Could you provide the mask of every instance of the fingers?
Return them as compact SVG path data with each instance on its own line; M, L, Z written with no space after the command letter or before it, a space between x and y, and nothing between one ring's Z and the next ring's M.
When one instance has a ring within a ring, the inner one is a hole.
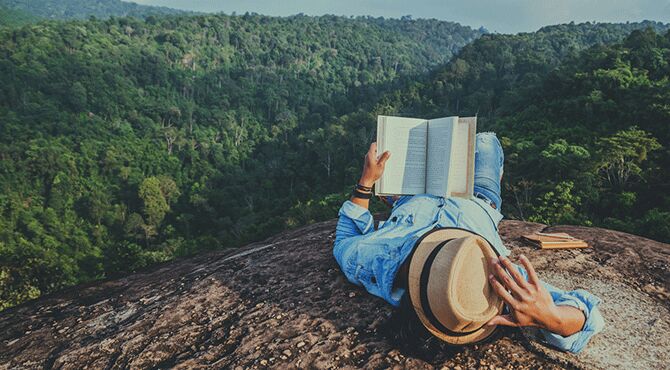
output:
M528 259L525 255L521 255L520 258L521 263L526 270L529 279L528 279L531 284L535 285L539 285L541 284L539 279L534 269L534 268Z
M489 275L489 280L495 292L512 308L517 306L518 302L505 288L496 278L494 275Z
M523 293L522 289L515 281L506 271L501 264L499 260L494 258L492 261L492 265L493 271L497 278L497 281L501 282L506 290L511 290L513 294L517 297L522 297L524 293Z
M519 323L515 320L513 316L509 315L498 315L488 321L486 325L493 326L498 325L509 326L518 327Z
M527 288L528 284L526 280L510 260L506 257L500 256L499 260L505 268L509 274L513 277L514 281L520 288Z
M377 152L377 144L378 143L374 142L372 144L371 142L368 152L368 154L371 154L374 158L378 157L376 156Z
M386 162L389 158L391 154L389 151L385 151L381 156L379 159L378 164L382 166L385 165Z

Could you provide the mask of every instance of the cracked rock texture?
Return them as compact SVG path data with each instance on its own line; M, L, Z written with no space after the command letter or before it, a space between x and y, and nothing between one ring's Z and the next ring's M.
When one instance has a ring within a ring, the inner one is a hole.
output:
M0 369L45 368L79 369L86 368L328 368L578 368L668 368L670 356L670 245L623 233L603 229L569 226L546 227L540 224L504 220L499 231L515 256L526 253L546 281L566 289L585 288L602 298L601 309L608 327L579 355L565 354L546 347L536 341L532 330L505 329L497 339L488 343L462 348L447 348L432 340L424 341L399 339L397 332L399 317L390 306L346 281L332 257L335 221L329 221L285 232L267 240L244 247L172 262L121 279L80 286L18 306L0 313ZM591 249L551 251L537 250L522 243L519 235L541 230L548 232L567 232L590 243Z

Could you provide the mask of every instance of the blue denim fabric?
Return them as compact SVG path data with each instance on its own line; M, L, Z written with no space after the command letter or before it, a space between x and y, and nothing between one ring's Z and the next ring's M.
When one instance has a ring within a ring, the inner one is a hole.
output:
M393 285L399 268L409 255L418 239L425 233L436 227L459 227L478 233L492 244L499 254L507 256L511 253L503 244L498 233L498 224L503 217L500 211L500 179L503 157L502 149L495 135L491 133L477 134L477 142L475 170L475 189L496 204L497 210L481 198L444 198L426 194L399 197L395 202L389 219L379 225L375 231L373 218L368 210L347 200L340 208L333 253L344 274L350 282L363 287L370 293L383 299L394 306L398 306L405 290ZM568 338L563 338L550 333L545 333L548 342L567 351L579 352L592 335L602 329L602 318L596 307L598 299L584 291L566 292L546 284L556 304L568 304L582 309L587 318L587 324L582 331Z
M567 337L556 334L543 329L541 331L547 343L559 349L575 353L581 352L592 336L598 333L604 329L605 323L598 307L601 301L597 296L591 294L585 290L579 289L567 292L557 288L550 284L543 282L542 283L552 297L555 305L565 305L577 308L584 313L586 319L581 331ZM528 275L523 267L516 266L524 278L528 281Z
M496 204L496 209L500 211L502 202L500 181L503 171L504 156L502 147L494 132L478 133L476 138L475 161L475 170L474 193L482 195L491 201Z

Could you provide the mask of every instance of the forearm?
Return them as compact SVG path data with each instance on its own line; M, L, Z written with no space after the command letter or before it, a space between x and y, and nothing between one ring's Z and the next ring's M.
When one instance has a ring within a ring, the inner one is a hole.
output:
M600 301L585 291L578 290L566 292L551 285L540 281L533 267L528 259L522 255L520 259L523 267L513 265L505 256L492 260L492 270L496 275L490 275L491 282L494 289L505 301L510 309L510 315L499 315L488 323L515 326L535 326L543 329L546 338L554 345L562 349L574 352L579 352L594 333L602 328L596 308L595 319L593 311Z
M350 199L351 202L357 205L366 209L369 209L369 204L370 200L368 199L364 199L352 196ZM358 183L359 184L371 188L374 184L374 180L369 179L364 176L362 176Z
M585 314L580 309L570 306L560 305L555 307L555 311L549 314L547 321L543 326L546 329L553 333L566 337L581 331L584 326L586 319Z
M535 326L540 328L548 344L569 352L578 353L584 348L592 336L601 331L605 324L604 320L598 309L600 299L584 290L580 289L565 291L545 282L540 281L533 267L525 256L521 256L521 266L514 266L504 257L492 260L492 268L496 275L490 277L494 288L510 307L510 315L498 315L488 324L499 324L512 326ZM515 292L517 298L513 297L507 289ZM507 270L502 270L499 264L504 264ZM514 279L514 283L509 276L508 272ZM504 288L499 281L505 283Z

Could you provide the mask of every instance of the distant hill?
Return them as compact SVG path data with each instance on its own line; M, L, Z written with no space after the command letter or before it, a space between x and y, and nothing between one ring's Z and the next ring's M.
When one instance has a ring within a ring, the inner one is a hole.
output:
M181 14L185 12L171 8L141 5L135 3L117 0L0 0L0 8L4 8L25 13L33 16L46 19L83 19L93 16L97 18L101 18L131 16L144 18L150 15L158 15ZM0 14L5 14L0 9Z
M12 27L21 26L38 20L39 18L21 10L4 8L0 6L0 26L7 26Z
M488 34L468 45L446 65L436 68L418 90L408 89L405 93L410 100L406 100L401 110L409 114L421 114L431 116L478 114L480 118L491 119L506 109L509 101L518 95L519 91L529 87L562 63L566 58L577 55L582 51L593 46L614 44L623 41L631 32L649 28L662 35L670 29L670 24L651 21L628 23L598 23L564 24L544 27L536 32L513 34Z

